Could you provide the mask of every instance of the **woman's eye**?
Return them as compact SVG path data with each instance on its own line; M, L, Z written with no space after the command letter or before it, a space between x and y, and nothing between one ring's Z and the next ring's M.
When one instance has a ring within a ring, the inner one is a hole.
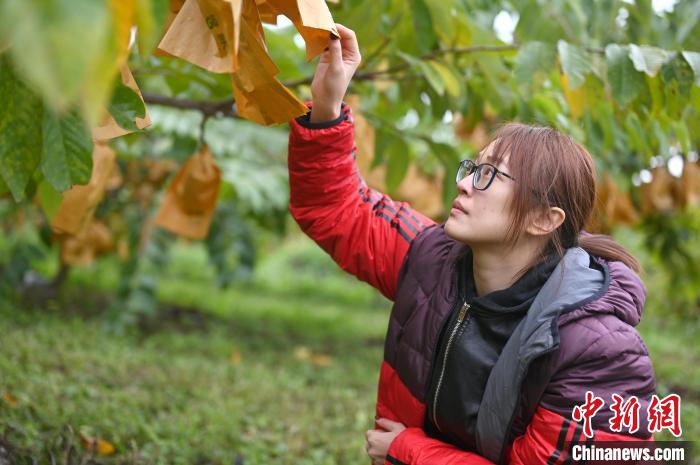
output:
M484 165L481 169L481 174L486 177L488 177L492 176L493 172L494 171L492 167L488 165Z

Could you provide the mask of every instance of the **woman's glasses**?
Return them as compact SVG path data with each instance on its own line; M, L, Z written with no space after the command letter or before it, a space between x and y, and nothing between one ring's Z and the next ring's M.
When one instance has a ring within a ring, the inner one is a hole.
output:
M487 163L477 165L473 160L461 160L456 177L456 182L458 183L463 179L473 173L474 173L473 182L473 187L478 190L486 190L491 184L497 174L501 174L515 181L513 177L506 173L497 169L494 165Z

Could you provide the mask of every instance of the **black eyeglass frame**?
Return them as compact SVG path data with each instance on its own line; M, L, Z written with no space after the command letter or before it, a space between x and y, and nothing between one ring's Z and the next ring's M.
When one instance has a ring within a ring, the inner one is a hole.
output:
M484 191L490 187L497 174L501 174L514 181L515 181L515 178L508 174L500 170L492 164L488 163L484 163L477 165L473 160L465 159L460 161L456 176L456 183L458 183L462 180L478 170L479 171L478 176L482 177L481 171L482 167L487 166L492 168L493 170L492 174L485 187L481 188L476 186L476 176L473 177L472 182L474 189ZM463 167L465 168L465 174L461 179L459 176L460 172Z

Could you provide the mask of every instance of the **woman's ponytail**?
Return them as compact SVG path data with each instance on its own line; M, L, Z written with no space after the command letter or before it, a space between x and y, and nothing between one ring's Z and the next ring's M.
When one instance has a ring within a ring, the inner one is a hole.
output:
M637 259L621 245L609 236L601 234L594 234L582 232L578 240L579 246L591 255L602 258L609 261L621 261L638 274L641 272L641 265Z

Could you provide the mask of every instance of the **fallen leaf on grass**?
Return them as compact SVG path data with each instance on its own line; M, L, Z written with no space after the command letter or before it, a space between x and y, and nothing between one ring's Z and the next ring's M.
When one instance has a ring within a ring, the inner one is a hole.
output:
M18 402L18 400L11 393L7 392L6 391L3 395L3 399L6 403L12 407L13 407L17 406Z
M94 438L82 432L80 434L83 447L89 450L94 450L98 455L105 456L113 455L116 451L115 446L111 443L107 441L100 438Z
M240 364L242 360L242 355L240 351L241 350L234 350L230 355L229 360L231 364L236 365Z

